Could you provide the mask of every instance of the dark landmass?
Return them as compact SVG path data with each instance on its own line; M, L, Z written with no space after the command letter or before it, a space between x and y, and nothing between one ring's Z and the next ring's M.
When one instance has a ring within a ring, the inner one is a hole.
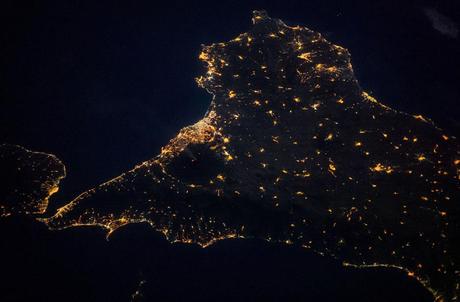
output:
M127 224L146 222L172 242L195 243L205 247L225 238L256 238L277 243L294 244L334 258L350 266L399 268L423 284L439 300L455 300L459 290L459 241L458 172L459 156L457 140L438 129L426 118L398 112L381 104L362 90L354 76L348 51L327 41L319 34L303 27L290 27L262 12L255 12L251 30L228 42L204 46L199 58L207 64L207 72L196 81L214 96L206 116L194 125L184 128L162 151L160 155L95 188L83 193L58 211L53 217L41 219L52 229L89 225L104 226L110 233ZM25 161L34 166L35 157Z
M4 144L0 146L0 178L2 181L2 186L0 186L0 217L5 217L14 214L43 214L47 209L49 197L58 191L58 186L61 179L65 177L66 173L64 164L54 156L50 154L29 151L22 147L18 146Z

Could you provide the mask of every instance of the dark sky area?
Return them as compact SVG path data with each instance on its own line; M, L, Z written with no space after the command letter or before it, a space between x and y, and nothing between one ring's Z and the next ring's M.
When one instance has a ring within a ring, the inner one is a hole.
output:
M264 9L273 17L279 18L289 25L303 25L320 32L330 41L350 50L356 75L362 87L383 103L396 109L429 117L452 135L458 135L460 107L460 39L438 29L460 25L460 4L457 0L445 1L334 1L324 0L274 1L171 1L0 1L0 142L18 144L30 149L54 154L66 164L68 175L56 197L55 206L83 191L121 173L142 161L152 158L179 129L201 119L212 97L194 83L194 78L204 70L198 60L200 45L228 40L249 29L252 9ZM4 227L2 231L13 247L4 255L30 257L19 265L13 261L8 264L8 272L17 272L5 301L23 301L13 297L21 291L19 284L24 281L26 289L38 291L45 296L59 286L63 296L78 289L78 283L96 301L103 301L101 292L117 286L123 288L122 275L130 276L124 293L131 292L143 275L141 262L134 265L125 258L153 259L146 267L156 287L150 288L151 296L162 295L180 287L185 291L160 301L179 300L196 290L211 300L232 291L235 300L242 297L254 299L266 293L270 300L315 301L330 289L333 295L323 301L334 301L340 298L357 301L352 292L362 289L365 302L378 295L375 301L402 301L412 298L401 283L426 298L426 293L416 284L402 283L390 273L372 283L373 274L367 272L346 274L333 263L316 256L300 254L294 247L287 251L257 243L220 244L209 251L179 247L172 248L143 227L130 226L110 243L100 240L100 234L89 234L87 230L66 232L71 234L81 232L79 239L39 230L39 235L18 221L8 225L18 234L11 233ZM448 24L435 24L426 14L427 9L438 12ZM40 272L24 278L30 266L39 271L50 271L50 282L44 281ZM85 255L68 268L65 260L77 257L79 249ZM119 265L121 271L110 273L115 280L102 280ZM305 280L309 268L318 279ZM380 290L381 282L389 285L390 292ZM125 247L128 243L139 250L141 255ZM121 296L110 298L106 301L124 301ZM59 275L71 276L69 284ZM25 240L41 251L38 255ZM61 260L61 267L48 268ZM159 242L162 246L156 249L151 245ZM290 257L292 262L276 262ZM207 297L208 285L214 288ZM339 277L329 277L328 270ZM97 294L92 292L97 287L102 288ZM398 295L404 300L391 300Z

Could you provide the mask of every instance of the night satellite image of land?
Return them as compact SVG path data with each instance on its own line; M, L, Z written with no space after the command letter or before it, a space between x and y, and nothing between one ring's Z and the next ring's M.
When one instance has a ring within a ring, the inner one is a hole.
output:
M75 277L69 282L78 288L86 273L111 274L124 260L123 268L137 257L141 268L145 264L145 272L120 272L118 286L131 293L129 298L106 293L116 286L110 282L106 285L88 283L79 295L72 297L73 289L67 289L55 297L71 301L183 301L214 300L217 296L199 294L192 285L187 297L167 294L153 284L158 276L141 248L128 256L118 248L130 248L129 237L149 232L157 234L184 250L211 249L222 242L257 241L283 249L292 249L330 259L347 270L371 269L373 276L388 271L419 285L423 298L401 296L403 300L456 301L460 292L460 209L458 205L460 173L460 152L457 138L448 130L444 130L425 115L407 113L394 109L362 88L353 69L350 52L346 48L332 43L321 34L301 25L286 23L262 10L254 10L248 31L224 41L202 46L198 58L204 66L194 81L213 97L203 118L177 131L161 149L158 155L137 164L119 175L70 197L57 194L72 170L52 152L38 152L17 144L0 144L0 161L2 185L0 189L0 211L3 237L7 239L22 233L32 234L32 245L44 254L61 240L83 240L94 263L89 271L76 267L71 270ZM309 301L309 297L299 293L254 294L255 290L238 286L238 273L228 295L219 300L235 300ZM75 255L61 255L63 264L44 264L43 270L59 267L53 278L69 275L65 267L83 256L77 250ZM4 301L47 300L46 295L17 294L9 286L1 292ZM358 298L351 296L324 297L324 301L390 301L371 291ZM93 230L96 226L98 238L85 239L89 234L77 234L82 230ZM180 273L190 276L188 283L198 282L199 272ZM93 253L103 258L119 253L114 259L97 261ZM433 21L434 12L424 9L427 19ZM100 246L119 239L118 247ZM143 230L128 229L134 225L149 226ZM220 252L229 253L231 248L222 246ZM301 267L299 260L299 269L307 274L309 267ZM14 258L14 249L3 258ZM328 274L327 264L318 268ZM25 262L42 261L33 257ZM55 285L47 283L52 293ZM456 32L450 28L451 40ZM185 262L201 261L183 258ZM205 259L218 256L199 256ZM175 271L174 264L168 270Z

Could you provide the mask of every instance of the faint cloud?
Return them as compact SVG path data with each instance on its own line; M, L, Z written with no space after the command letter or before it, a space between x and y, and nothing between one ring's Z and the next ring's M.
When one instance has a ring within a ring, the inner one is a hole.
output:
M459 33L459 29L456 23L448 17L442 14L435 9L426 7L422 9L426 17L429 19L432 24L433 28L442 34L448 36L452 38L457 38Z

